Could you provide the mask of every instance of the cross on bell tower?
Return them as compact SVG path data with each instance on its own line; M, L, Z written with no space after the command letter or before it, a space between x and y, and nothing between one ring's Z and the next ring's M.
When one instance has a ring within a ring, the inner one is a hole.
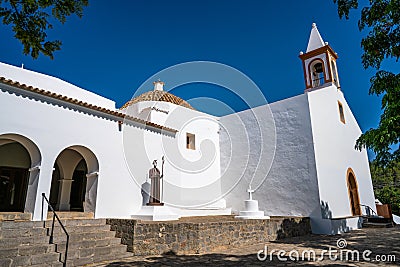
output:
M302 61L306 90L304 91L309 91L321 88L326 85L334 84L340 90L340 86L336 64L336 61L338 57L337 53L331 48L328 42L324 42L319 32L315 23L313 23L307 48L306 53L300 52L299 56Z

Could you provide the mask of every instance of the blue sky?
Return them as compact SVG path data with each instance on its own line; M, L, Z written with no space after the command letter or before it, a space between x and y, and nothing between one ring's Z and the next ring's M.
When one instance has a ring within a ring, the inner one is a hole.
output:
M62 51L56 52L54 61L41 55L37 61L22 55L22 46L15 40L9 27L1 26L0 61L15 65L25 64L25 68L55 76L116 101L118 108L130 99L138 87L151 76L165 68L180 63L199 60L219 62L236 68L251 78L261 89L268 101L272 102L303 93L305 86L299 52L306 49L312 22L316 22L323 39L329 43L339 56L337 63L342 89L363 131L378 125L380 113L380 98L368 95L369 79L374 70L364 70L361 64L361 55L360 40L367 32L360 33L357 27L359 11L353 12L350 20L339 20L333 1L307 0L272 1L256 0L247 1L231 0L155 1L151 0L121 1L92 0L82 19L70 17L65 25L54 23L54 29L48 33L51 38L63 40ZM235 110L244 109L243 103L234 99L224 90L215 86L203 84L194 84L176 88L173 93L187 100L198 97L207 97L223 100ZM194 101L193 105L200 110L219 115L218 107ZM165 82L168 89L168 77L162 77ZM397 67L393 62L388 67Z

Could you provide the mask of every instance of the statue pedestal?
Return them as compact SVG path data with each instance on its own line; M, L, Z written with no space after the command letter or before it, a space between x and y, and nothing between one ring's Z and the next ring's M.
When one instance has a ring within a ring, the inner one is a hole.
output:
M135 214L130 217L133 219L135 219L147 221L166 221L177 220L181 217L180 216L172 211L168 206L157 205L154 205L150 206L142 206L140 210Z
M240 211L238 216L235 216L235 218L240 219L270 219L270 217L264 215L264 211L259 211L258 205L258 201L257 200L249 199L247 200L245 200L245 209L244 211Z

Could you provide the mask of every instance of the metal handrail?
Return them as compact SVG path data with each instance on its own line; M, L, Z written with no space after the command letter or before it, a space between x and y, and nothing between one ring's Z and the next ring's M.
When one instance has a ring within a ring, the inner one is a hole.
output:
M372 213L373 213L378 216L378 215L370 206L362 204L359 205L362 207L364 207L370 211L372 211Z
M45 193L42 193L42 209L41 218L44 223L44 228L46 225L46 220L45 222L43 217L44 213L44 201L46 201L48 206L53 213L53 215L51 231L49 242L50 244L54 244L53 242L54 232L55 217L63 230L67 238L66 237L66 242L64 258L63 267L66 267L68 250L69 240L69 235L61 221L46 196Z

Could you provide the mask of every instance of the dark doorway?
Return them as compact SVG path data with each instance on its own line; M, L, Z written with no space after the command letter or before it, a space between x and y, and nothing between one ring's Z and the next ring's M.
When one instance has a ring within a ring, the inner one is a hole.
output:
M58 200L60 187L59 183L61 178L60 174L60 170L58 165L57 163L54 165L54 169L53 173L51 186L50 195L49 201L53 208L57 209L58 207L57 202L58 204Z
M86 189L87 179L86 177L87 171L79 170L75 170L73 176L73 182L71 186L70 201L70 210L73 211L78 211L82 212L84 211L83 207L83 203L85 199L85 195Z
M87 181L87 168L85 160L81 159L78 163L74 169L71 179L72 181L70 185L71 186L69 196L69 211L83 212L84 210L83 204L85 200L86 187ZM50 202L56 210L61 210L60 205L59 194L62 189L59 182L63 179L61 173L58 163L54 165L50 197Z
M29 170L31 163L30 154L23 145L12 140L2 140L3 144L0 147L0 212L24 212L27 192L28 188L29 174L30 176Z
M85 200L85 198L87 179L86 175L87 173L87 168L86 163L84 159L82 159L76 167L73 173L71 189L70 194L70 210L73 211L77 211L82 212L84 211L83 204Z
M29 177L29 173L28 169L21 168L7 167L0 167L0 212L24 212L28 181Z

